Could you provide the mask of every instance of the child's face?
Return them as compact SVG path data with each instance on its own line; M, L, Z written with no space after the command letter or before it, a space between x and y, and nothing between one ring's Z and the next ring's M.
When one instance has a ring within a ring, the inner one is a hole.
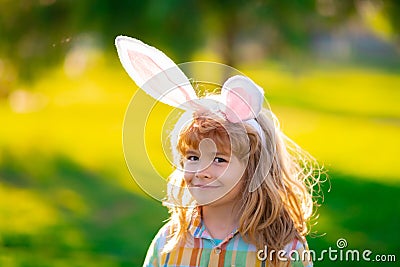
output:
M241 179L245 170L245 164L240 161L237 157L230 153L230 149L225 149L226 151L219 150L212 139L206 138L201 141L199 145L199 149L189 149L184 156L184 178L187 186L190 192L199 205L207 205L228 204L237 201L237 197L242 187L242 183Z

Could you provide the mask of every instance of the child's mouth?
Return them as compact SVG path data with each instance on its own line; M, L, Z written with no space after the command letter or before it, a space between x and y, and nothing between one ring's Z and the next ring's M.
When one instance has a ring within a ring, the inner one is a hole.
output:
M219 186L207 184L201 185L203 184L193 184L188 187L193 188L207 189L218 188Z

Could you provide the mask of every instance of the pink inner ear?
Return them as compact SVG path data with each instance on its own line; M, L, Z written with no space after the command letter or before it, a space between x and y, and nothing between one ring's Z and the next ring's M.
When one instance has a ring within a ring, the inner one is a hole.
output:
M155 62L149 57L141 53L135 52L137 51L128 50L129 59L130 59L132 65L139 76L143 81L143 83L150 79L153 76L158 73L162 71L162 68Z
M235 123L240 121L249 119L253 117L253 112L251 106L251 98L244 98L244 96L247 96L245 89L241 88L232 88L228 93L226 97L226 103L227 107L226 114L228 120Z
M172 91L170 95L175 95L171 98L176 98L176 100L183 96L185 101L192 99L192 98L189 92L187 92L185 88L181 86L174 75L177 75L178 69L177 65L175 70L170 66L164 68L153 60L152 57L146 55L142 53L132 50L128 50L128 55L132 66L138 77L142 83L137 85L141 86L151 79L157 75L163 75L171 83L176 85L176 87L180 93ZM165 91L164 92L163 84L159 84L156 86L151 87L153 91L152 93L156 93L157 98L164 95ZM152 92L146 92L151 93Z

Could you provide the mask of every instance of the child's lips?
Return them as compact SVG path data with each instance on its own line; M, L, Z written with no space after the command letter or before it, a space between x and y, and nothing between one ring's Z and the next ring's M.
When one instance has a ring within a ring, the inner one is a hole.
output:
M219 186L207 184L201 185L203 184L192 184L188 187L195 188L207 189L218 188Z

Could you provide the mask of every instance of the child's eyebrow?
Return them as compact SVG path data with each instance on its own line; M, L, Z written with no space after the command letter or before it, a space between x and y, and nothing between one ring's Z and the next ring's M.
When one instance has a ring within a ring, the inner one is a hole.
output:
M216 156L221 156L230 157L230 153L223 152L219 152L217 151L216 153L212 152L209 153ZM202 154L197 150L189 150L185 152L187 153L185 154Z
M230 157L231 155L232 154L224 151L217 151L215 154L217 156L223 156ZM190 154L196 154L196 155L200 154L200 151L199 150L189 149L190 150L186 150L185 155ZM214 154L213 152L211 153Z
M215 154L218 156L230 156L230 153L224 152L219 152L219 151Z
M185 154L199 154L199 151L197 150L190 150L190 149L186 151Z

